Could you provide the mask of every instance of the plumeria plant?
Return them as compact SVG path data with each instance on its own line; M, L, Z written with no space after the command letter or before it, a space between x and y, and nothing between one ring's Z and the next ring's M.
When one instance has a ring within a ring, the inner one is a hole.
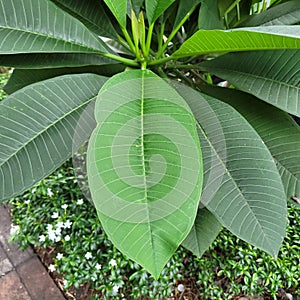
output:
M23 192L51 173L73 154L83 152L83 145L88 141L86 160L81 165L88 175L88 192L96 209L103 228L116 247L147 270L156 278L180 244L201 257L223 226L245 241L264 250L273 256L277 255L285 233L287 218L287 198L300 203L300 130L292 116L300 117L300 67L300 1L200 0L189 1L173 0L5 0L0 4L0 65L13 67L14 71L4 90L10 95L0 104L0 197L3 201ZM48 229L49 237L56 238L67 225L63 222L58 226Z

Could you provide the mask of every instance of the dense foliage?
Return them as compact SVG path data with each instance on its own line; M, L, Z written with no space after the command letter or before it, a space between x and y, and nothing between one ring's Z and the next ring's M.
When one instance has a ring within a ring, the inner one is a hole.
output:
M182 245L200 257L224 227L236 236L276 257L285 236L287 220L287 200L300 202L300 129L291 116L300 117L300 25L300 1L260 0L144 0L4 0L0 7L0 65L15 68L5 90L9 95L0 103L0 200L4 201L21 194L52 173L71 156L83 150L82 145L88 141L86 159L81 165L83 176L88 175L88 191L102 226L108 237L121 252L142 266L157 279L177 248ZM45 203L41 201L37 204L42 209Z

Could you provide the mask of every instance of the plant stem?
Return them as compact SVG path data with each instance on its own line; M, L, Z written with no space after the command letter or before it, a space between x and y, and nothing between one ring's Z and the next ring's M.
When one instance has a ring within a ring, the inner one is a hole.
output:
M159 59L154 60L149 62L148 63L149 66L153 66L156 65L161 64L174 59L174 57L170 56L169 56Z
M174 64L170 64L165 67L168 69L188 69L186 70L195 69L200 69L202 68L198 65L196 65L188 64L189 65L184 64L178 65Z
M165 42L161 48L157 53L156 58L160 58L162 56L168 45L183 25L193 12L196 6L194 6L185 16L181 21L175 28L171 33L168 38L166 42Z
M116 61L118 61L125 64L126 65L136 67L140 66L139 65L139 63L133 60L129 59L123 57L108 53L100 53L100 55L102 55L104 57L112 59Z
M126 29L127 28L121 27L121 29L127 42L130 47L131 51L137 56L138 54L136 52L135 46L130 37Z
M150 50L152 37L154 27L154 23L150 24L148 31L146 42L145 52L144 55L146 59L148 58Z

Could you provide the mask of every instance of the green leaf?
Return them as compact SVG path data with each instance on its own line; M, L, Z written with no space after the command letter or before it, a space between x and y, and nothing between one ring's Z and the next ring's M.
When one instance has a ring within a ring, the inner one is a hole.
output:
M182 20L187 14L190 10L201 2L201 0L191 0L185 1L187 0L180 0L179 3L175 20L173 24L173 28L175 28L179 25Z
M241 113L254 128L258 133L270 151L275 161L281 177L285 190L286 194L289 200L293 196L300 197L300 128L288 114L272 106L261 101L253 96L234 89L228 89L213 87L202 87L204 92L228 103Z
M153 24L164 11L176 0L147 0L145 1L146 7L146 13L149 24Z
M150 71L132 70L113 76L102 88L97 99L95 111L97 126L90 139L88 150L87 170L92 198L104 229L116 247L129 257L145 267L153 276L157 278L165 264L190 231L195 219L199 202L202 183L202 164L201 153L193 115L185 101L163 80Z
M69 53L42 53L44 54L36 53L30 53L26 54L20 54L0 55L0 65L5 66L9 66L17 68L33 69L40 68L47 68L70 67L75 67L93 65L100 65L111 64L116 63L116 61L108 59L99 55L93 54Z
M295 49L300 48L300 26L267 26L263 27L253 27L223 31L219 30L198 30L192 37L185 41L182 45L172 56L177 57L193 56L207 53L258 50L289 49Z
M261 26L282 25L291 25L300 22L300 4L299 0L291 1L279 5L269 9L261 13L251 16L246 20L239 25L239 27L243 26L247 27L256 26L263 25Z
M127 0L104 0L104 1L110 10L117 20L120 25L124 28L126 28L126 23L127 5Z
M117 38L116 30L114 28L109 17L107 15L102 5L101 1L87 0L81 1L83 0L50 0L54 3L59 7L63 9L74 17L81 21L86 27L98 35L115 39Z
M184 86L176 84L176 89L187 101L193 112L198 124L198 132L200 139L204 165L204 184L200 203L210 210L223 226L240 238L247 242L264 250L273 256L277 255L285 234L287 210L284 189L277 168L269 151L257 133L243 117L229 105L209 96L197 92Z
M1 130L0 149L0 199L5 200L20 194L46 176L50 174L71 155L74 131L81 114L86 105L94 99L106 78L92 74L81 74L77 75L68 75L33 84L9 96L0 102L0 126Z
M199 29L205 30L218 29L225 29L225 26L220 14L218 6L217 0L202 0L199 14L198 19L198 25Z
M194 224L189 234L183 242L182 245L189 250L194 254L199 257L201 257L215 239L219 233L221 229L221 225L211 212L205 208L203 208L198 210L197 216Z
M138 16L140 12L141 8L143 4L144 0L127 0L130 1L130 4L133 11L135 12L136 16Z
M111 76L124 70L124 66L120 64L114 64L112 65L96 66L92 66L69 68L63 68L41 69L14 69L14 70L7 83L3 88L7 94L11 94L20 89L26 86L34 83L40 81L59 76L69 74L77 74L90 73L107 76Z
M235 54L231 53L210 61L205 62L201 64L201 68L206 70L228 81L239 89L252 94L261 99L283 110L295 115L300 116L300 50L279 50L277 51L260 51Z
M101 52L105 53L110 52L103 42L94 34L87 29L82 23L59 8L49 1L45 0L20 0L16 7L14 0L1 1L0 10L0 54L37 53L49 52L51 53L64 52L97 53Z

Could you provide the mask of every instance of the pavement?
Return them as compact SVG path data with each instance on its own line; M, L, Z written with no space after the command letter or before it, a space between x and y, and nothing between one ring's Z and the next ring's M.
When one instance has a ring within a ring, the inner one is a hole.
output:
M20 250L15 242L7 243L10 236L11 222L10 214L8 209L5 205L1 205L0 208L0 300L65 300L65 298L37 256L31 248L24 251Z

